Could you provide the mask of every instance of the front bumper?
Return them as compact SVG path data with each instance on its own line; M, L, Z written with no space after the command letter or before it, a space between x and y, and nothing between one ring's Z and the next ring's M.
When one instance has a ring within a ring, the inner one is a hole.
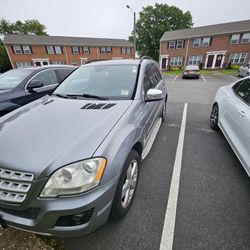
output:
M45 235L53 235L59 237L75 237L89 233L95 230L101 226L108 220L113 199L118 182L119 177L116 177L106 184L101 186L96 189L83 194L67 197L60 197L53 199L34 199L34 201L29 204L29 208L23 209L21 212L19 209L15 209L12 207L0 204L0 215L3 220L8 226L27 231ZM67 218L75 215L84 214L86 213L89 218L85 218L84 223L79 225L62 226L64 220L59 220L59 218ZM26 216L30 210L31 216Z

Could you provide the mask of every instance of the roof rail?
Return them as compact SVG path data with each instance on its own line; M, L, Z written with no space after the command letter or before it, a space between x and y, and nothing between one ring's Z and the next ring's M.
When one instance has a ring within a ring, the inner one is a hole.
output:
M141 62L146 59L149 59L154 60L149 56L144 56L140 58L140 62Z
M93 62L104 61L108 61L108 59L95 59L88 61L84 64L88 64Z

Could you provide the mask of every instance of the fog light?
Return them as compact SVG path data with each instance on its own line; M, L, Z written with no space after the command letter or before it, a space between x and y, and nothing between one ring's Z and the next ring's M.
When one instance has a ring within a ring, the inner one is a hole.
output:
M63 227L71 226L75 226L82 225L86 223L90 220L94 210L94 208L91 209L82 213L77 214L73 215L70 215L59 217L56 223L56 226L65 226Z

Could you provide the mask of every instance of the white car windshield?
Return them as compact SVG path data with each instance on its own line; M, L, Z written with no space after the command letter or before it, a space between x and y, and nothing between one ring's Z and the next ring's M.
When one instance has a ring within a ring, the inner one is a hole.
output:
M86 65L81 67L74 72L60 84L60 86L55 90L53 94L56 95L87 97L87 95L94 97L94 96L101 97L108 99L123 99L127 100L131 98L133 94L137 75L138 65L128 65Z
M195 65L190 65L186 66L185 70L199 70L199 67Z
M34 71L33 69L13 69L15 70L11 70L1 75L0 76L0 89L10 89L14 88L22 82L28 75Z

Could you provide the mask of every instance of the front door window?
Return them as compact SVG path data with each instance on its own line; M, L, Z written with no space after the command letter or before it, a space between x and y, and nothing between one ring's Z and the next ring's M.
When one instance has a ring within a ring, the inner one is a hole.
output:
M221 66L223 55L217 55L216 60L215 66L216 68L220 68Z

